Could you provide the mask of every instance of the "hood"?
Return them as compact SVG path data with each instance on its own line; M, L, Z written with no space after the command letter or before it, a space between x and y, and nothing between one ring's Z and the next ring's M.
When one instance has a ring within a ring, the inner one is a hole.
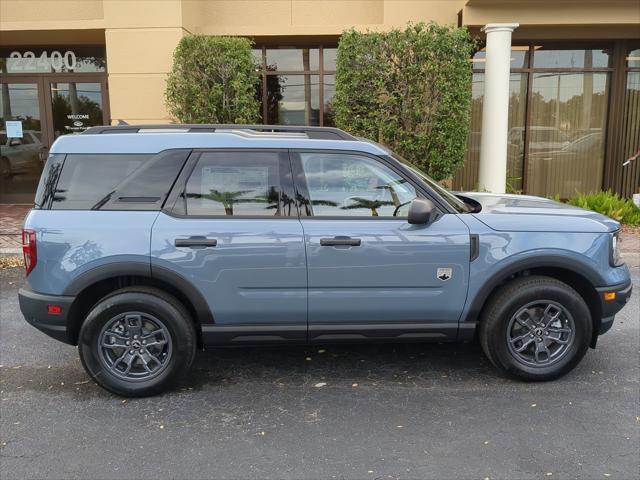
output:
M503 231L545 231L568 232L612 232L620 229L620 224L616 221L598 213L545 198L525 195L497 194L474 192L464 192L459 195L468 197L480 203L482 210L474 215L481 221L494 230Z

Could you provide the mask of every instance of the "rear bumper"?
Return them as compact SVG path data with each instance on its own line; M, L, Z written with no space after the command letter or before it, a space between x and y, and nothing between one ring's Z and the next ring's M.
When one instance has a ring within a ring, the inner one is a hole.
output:
M71 344L67 334L67 321L70 308L76 297L66 296L47 295L34 292L28 288L21 288L18 293L20 309L27 322L36 328L49 336L65 343ZM60 313L55 314L49 313L49 306L56 306L60 307Z
M596 289L600 297L602 312L602 316L600 328L597 334L601 335L605 333L612 327L615 315L624 307L631 297L632 289L632 284L630 280L629 282L622 284L604 287L600 287ZM604 298L605 293L609 293L611 292L615 292L615 299L608 301Z

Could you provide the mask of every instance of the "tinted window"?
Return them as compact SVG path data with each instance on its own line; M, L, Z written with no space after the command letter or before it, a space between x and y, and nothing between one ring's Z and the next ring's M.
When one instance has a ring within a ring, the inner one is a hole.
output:
M157 155L116 154L94 155L67 155L53 197L52 209L77 209L130 210L159 210L189 152L182 150L163 152Z
M410 203L417 195L415 189L404 179L392 170L380 162L368 157L356 155L327 153L301 153L300 157L307 185L312 212L314 216L368 216L403 217L407 215Z
M208 152L201 155L187 183L185 191L187 215L244 216L273 216L288 215L292 203L283 192L280 183L281 172L287 165L279 153L271 152Z
M534 68L597 68L608 67L609 63L609 54L608 50L598 49L574 49L559 47L552 47L536 46L534 49Z
M48 208L55 194L55 188L58 181L65 157L65 155L53 154L48 156L48 158L43 169L35 196L34 204L35 208Z

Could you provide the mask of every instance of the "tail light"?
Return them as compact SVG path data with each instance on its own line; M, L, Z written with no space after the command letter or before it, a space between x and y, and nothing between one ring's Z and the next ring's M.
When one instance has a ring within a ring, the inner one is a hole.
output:
M23 229L22 234L22 246L26 275L30 273L36 265L37 261L36 234L35 230L31 229Z

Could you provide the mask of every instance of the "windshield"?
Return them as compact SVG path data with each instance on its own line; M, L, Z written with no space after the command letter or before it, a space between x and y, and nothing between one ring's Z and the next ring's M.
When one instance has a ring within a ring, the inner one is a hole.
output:
M472 210L465 203L452 193L440 185L434 180L418 168L393 152L391 156L400 162L426 183L442 197L457 211L461 213L468 213Z

